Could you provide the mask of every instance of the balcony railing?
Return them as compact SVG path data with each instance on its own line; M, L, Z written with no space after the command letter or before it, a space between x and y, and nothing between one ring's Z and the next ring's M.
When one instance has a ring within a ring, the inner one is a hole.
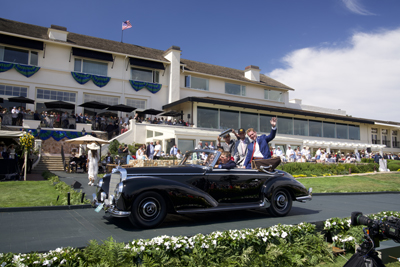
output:
M372 140L372 144L381 144L380 141L381 140Z
M385 147L391 147L391 141L387 140L382 140L382 144L385 145L387 146Z
M394 141L392 141L392 147L395 148L400 148L400 142L396 141L398 142Z

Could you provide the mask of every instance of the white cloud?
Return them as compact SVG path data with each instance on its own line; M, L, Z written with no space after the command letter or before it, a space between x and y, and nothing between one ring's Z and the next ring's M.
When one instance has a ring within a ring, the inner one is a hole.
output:
M266 75L295 89L295 91L289 94L290 99L296 98L303 99L302 104L330 108L346 110L348 115L363 118L400 122L399 112L400 86L400 28L393 30L388 30L372 33L354 33L346 47L310 47L294 51L282 58L287 67L280 69L276 69Z
M347 9L348 9L352 12L361 15L374 15L374 14L370 12L363 7L361 3L359 3L359 0L342 0Z

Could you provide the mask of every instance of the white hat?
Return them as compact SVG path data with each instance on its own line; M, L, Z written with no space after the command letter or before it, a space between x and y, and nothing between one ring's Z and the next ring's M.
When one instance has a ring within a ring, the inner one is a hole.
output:
M92 144L87 145L87 148L91 150L96 150L100 149L100 146L96 145L96 143L92 143Z

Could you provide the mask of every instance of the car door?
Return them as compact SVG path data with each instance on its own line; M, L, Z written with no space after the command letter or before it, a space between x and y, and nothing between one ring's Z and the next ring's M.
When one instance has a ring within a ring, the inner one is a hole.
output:
M239 169L233 169L229 170L223 169L214 169L206 173L205 178L208 184L207 191L218 203L249 203L260 202L258 201L263 198L260 197L261 188L265 180L261 173L255 170Z

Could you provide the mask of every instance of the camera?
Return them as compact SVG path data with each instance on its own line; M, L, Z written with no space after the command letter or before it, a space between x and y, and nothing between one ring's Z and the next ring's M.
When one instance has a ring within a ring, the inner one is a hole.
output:
M381 267L385 266L382 261L378 256L375 250L376 247L379 247L379 241L386 239L391 239L400 244L400 219L392 216L389 216L386 221L380 220L374 220L369 218L365 216L360 212L355 211L351 215L351 225L355 226L360 225L368 226L363 229L364 233L364 242L357 249L357 251L344 266L347 267L363 266L372 267Z
M389 216L386 221L378 220L373 220L365 216L361 212L357 212L352 212L351 217L351 225L355 226L359 225L363 225L368 226L366 234L369 235L374 242L375 243L375 247L379 247L379 241L386 239L391 239L400 244L400 219L392 216Z

